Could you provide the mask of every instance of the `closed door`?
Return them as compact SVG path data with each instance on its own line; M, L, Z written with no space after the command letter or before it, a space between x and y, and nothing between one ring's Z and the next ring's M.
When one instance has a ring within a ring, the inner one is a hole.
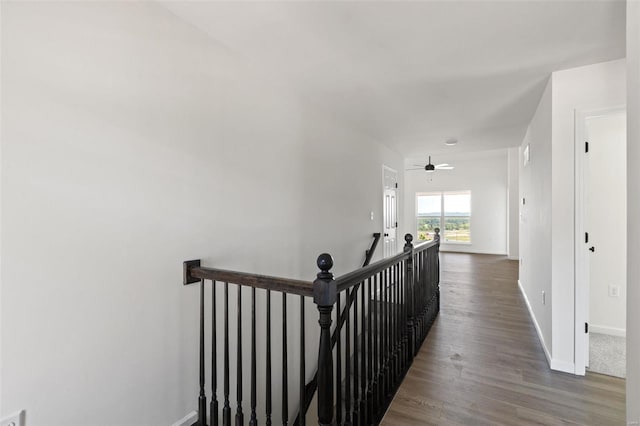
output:
M397 172L385 166L384 171L384 194L383 217L383 244L384 248L383 253L384 257L392 256L397 253L397 229L398 225L397 210L398 201L397 196L398 191L397 184Z

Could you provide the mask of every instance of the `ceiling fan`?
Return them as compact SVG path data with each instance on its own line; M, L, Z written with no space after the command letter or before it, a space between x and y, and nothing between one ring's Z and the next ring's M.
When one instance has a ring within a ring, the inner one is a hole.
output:
M416 167L420 167L418 168L405 169L408 171L417 170L423 170L430 173L435 171L436 170L451 170L455 167L445 163L434 165L431 162L431 156L429 156L429 160L428 164L424 166L418 165L413 165Z

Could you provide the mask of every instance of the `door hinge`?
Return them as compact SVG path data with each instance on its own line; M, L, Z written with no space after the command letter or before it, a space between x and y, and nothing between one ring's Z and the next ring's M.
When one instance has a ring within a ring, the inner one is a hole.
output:
M588 243L589 241L589 236L588 232L585 232L585 243Z
M399 227L398 226L398 222L396 220L395 224L395 228Z
M395 183L395 188L398 188L398 183Z
M587 141L585 141L585 153L588 153L589 151L589 142Z
M588 324L589 323L585 322L585 333L586 333L590 332L588 330Z

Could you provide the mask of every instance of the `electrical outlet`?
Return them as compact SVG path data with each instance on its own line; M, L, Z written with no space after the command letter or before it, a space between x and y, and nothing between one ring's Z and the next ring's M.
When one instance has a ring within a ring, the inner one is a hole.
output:
M542 302L544 306L546 303L546 295L545 291L542 291Z
M619 297L620 295L620 290L619 286L615 285L609 285L608 289L609 297Z
M370 213L370 220L373 221L374 219L374 213L372 210Z
M0 420L0 426L25 426L25 412L26 411L22 410L21 411L13 414Z

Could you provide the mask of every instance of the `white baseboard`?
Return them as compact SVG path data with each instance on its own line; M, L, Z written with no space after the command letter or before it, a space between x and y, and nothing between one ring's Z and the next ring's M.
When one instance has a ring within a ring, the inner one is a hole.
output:
M589 324L589 331L593 333L605 334L606 335L621 337L626 337L626 329L617 328L597 325Z
M538 337L543 348L544 353L547 359L550 368L554 369L552 363L552 359L551 354L546 344L540 327L538 323L526 293L524 289L520 280L518 280L518 286L522 294L529 312L530 316L531 317L538 335Z
M172 424L172 426L190 426L198 420L198 413L195 411L191 412L181 419Z
M508 256L507 258L510 260L519 260L519 256Z
M552 359L550 365L551 370L559 371L572 374L576 374L575 368L575 364L571 362L561 361L556 359Z

